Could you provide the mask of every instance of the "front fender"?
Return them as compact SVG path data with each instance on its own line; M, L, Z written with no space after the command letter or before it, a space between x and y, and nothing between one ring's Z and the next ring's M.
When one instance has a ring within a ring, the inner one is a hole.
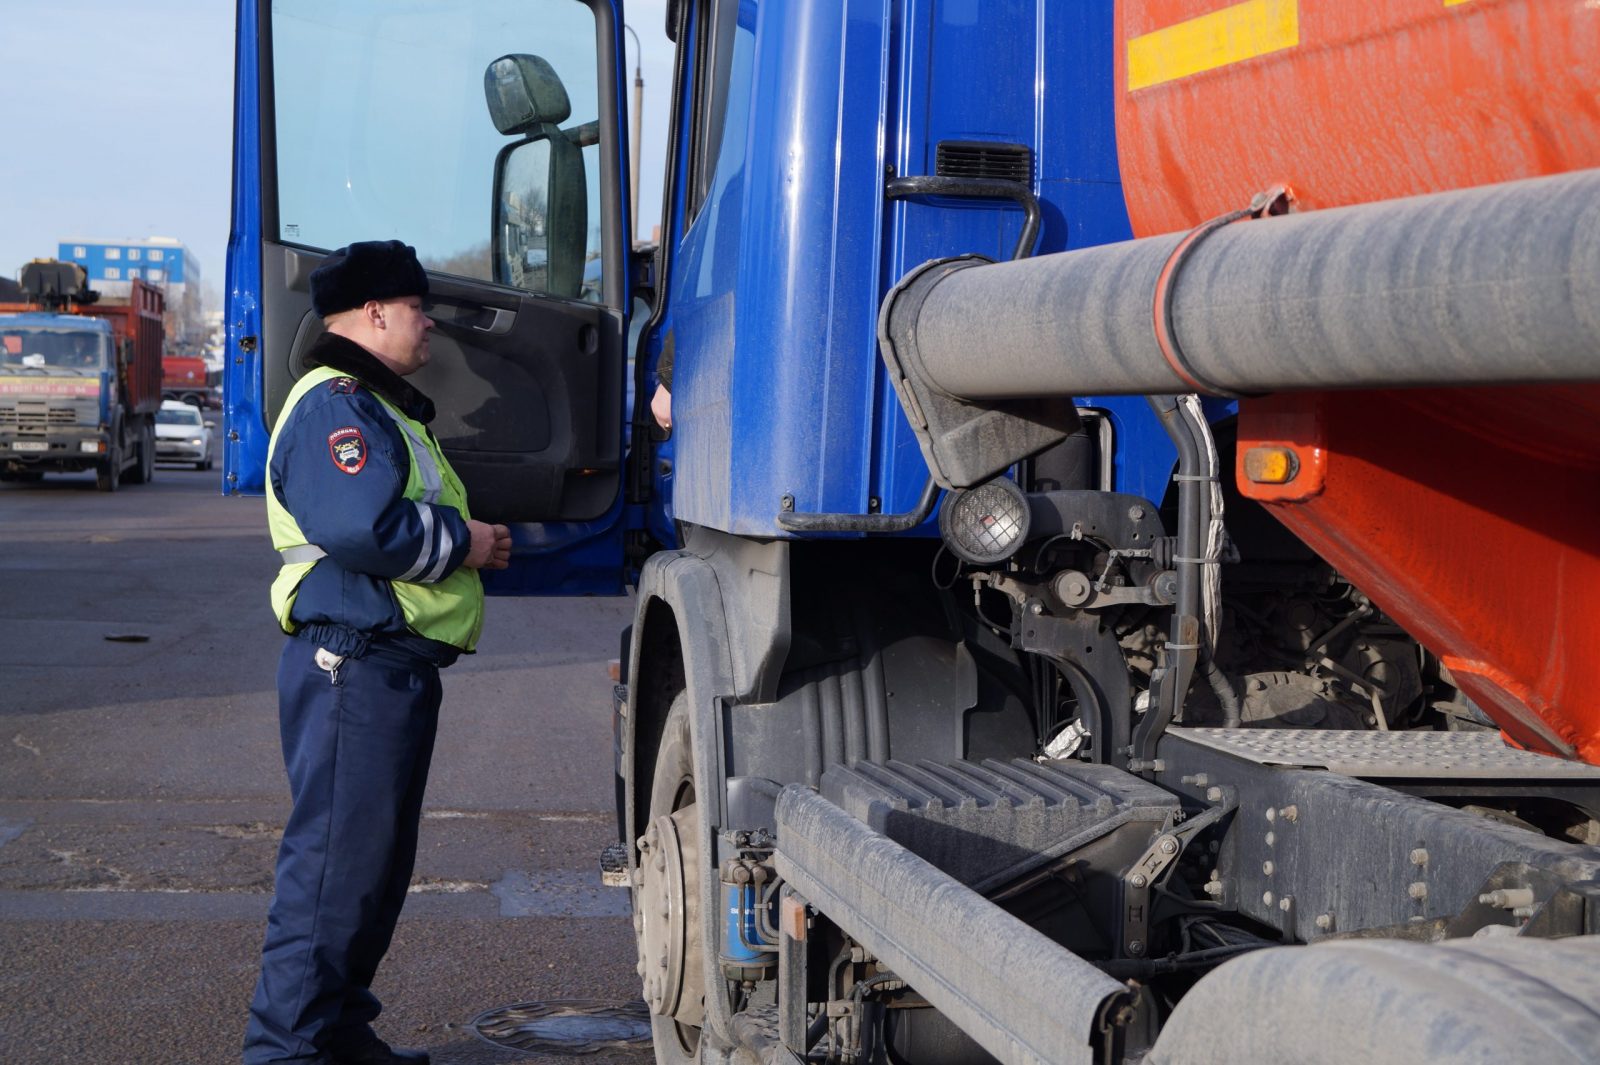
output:
M762 543L693 528L683 550L655 553L642 566L628 666L628 696L622 724L625 834L631 875L637 871L637 841L648 813L639 803L648 799L657 746L671 702L679 689L687 692L697 800L702 804L700 853L707 858L701 879L701 912L708 915L721 913L717 837L727 820L727 791L721 736L724 705L772 699L789 645L789 584L788 543L780 541ZM723 922L707 919L702 926L701 954L708 988L722 986L718 959ZM707 1029L725 1043L733 1042L728 1004L720 995L707 995Z

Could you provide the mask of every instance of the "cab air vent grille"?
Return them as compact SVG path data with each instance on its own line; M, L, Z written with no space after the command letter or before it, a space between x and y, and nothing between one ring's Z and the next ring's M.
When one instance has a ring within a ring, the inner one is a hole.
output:
M1032 175L1031 150L1025 145L978 141L942 141L936 147L936 174L941 177L996 178L1029 183Z

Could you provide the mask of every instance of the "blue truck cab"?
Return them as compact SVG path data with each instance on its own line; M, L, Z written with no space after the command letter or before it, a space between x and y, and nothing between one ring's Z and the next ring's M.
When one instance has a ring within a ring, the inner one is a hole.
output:
M293 4L243 4L230 326L246 354L229 362L232 421L228 485L258 492L269 424L319 326L310 313L307 277L323 252L379 232L412 241L434 273L435 361L417 381L441 406L437 431L484 515L519 525L517 563L496 590L604 595L621 591L650 547L676 543L675 521L738 535L787 538L797 533L785 513L871 516L914 513L926 494L929 477L875 348L879 300L908 268L935 256L975 253L1000 259L1127 238L1108 107L1073 114L1048 144L1037 140L1033 89L1015 85L976 95L961 86L968 63L998 68L1034 63L1061 98L1085 95L1109 73L1111 16L1096 5L1068 5L1042 36L1003 34L954 8L933 15L928 34L898 34L894 20L847 6L832 17L783 5L673 6L681 46L661 247L645 258L626 248L625 139L617 11L567 2L528 7L529 47L562 103L558 122L549 115L495 116L478 79L513 77L518 54L480 56L487 45L439 31L422 15L385 62L354 69L335 58L386 16L380 6L347 8L341 33L325 33ZM1138 402L1090 403L1126 444L1105 454L1110 477L1157 492L1173 456ZM665 348L677 359L673 438L656 441L642 404L656 386L651 370ZM329 136L371 121L380 109L431 143L447 125L457 149L416 152L403 135ZM1009 181L1032 201L1026 211L1006 190L947 194L918 179ZM408 65L454 70L448 99ZM566 191L568 215L547 220L539 208ZM569 249L551 241L557 223L577 227ZM932 534L931 508L924 507L912 534ZM868 107L855 95L868 83L883 97Z
M118 373L118 344L109 321L81 315L42 312L0 313L0 480L34 480L46 473L95 469L102 487L115 486L125 466L121 462L125 397ZM148 456L129 456L142 480L154 450Z
M46 457L59 450L74 457L90 452L99 453L98 429L110 423L114 403L115 361L110 323L73 315L40 312L0 315L0 374L5 377L0 389L6 407L17 415L0 419L0 426L9 431L8 450L17 455ZM57 413L39 421L38 430L57 425L59 433L97 442L94 448L86 449L78 440L53 442L41 448L24 433L19 401L50 398L49 408ZM70 408L70 420L63 413Z

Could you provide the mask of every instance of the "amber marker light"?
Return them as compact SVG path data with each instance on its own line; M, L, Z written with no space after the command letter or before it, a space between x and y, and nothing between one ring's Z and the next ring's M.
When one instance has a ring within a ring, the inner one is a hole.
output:
M1299 458L1292 449L1284 447L1254 447L1247 450L1244 456L1244 472L1247 479L1254 483L1267 484L1285 484L1293 480L1299 471Z

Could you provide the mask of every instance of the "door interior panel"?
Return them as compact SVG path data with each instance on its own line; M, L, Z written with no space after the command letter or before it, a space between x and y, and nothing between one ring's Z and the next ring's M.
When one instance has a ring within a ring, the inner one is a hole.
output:
M475 518L500 522L592 521L611 509L620 487L623 319L616 312L594 303L531 296L502 286L432 274L425 309L436 322L429 364L409 380L434 401L438 413L430 426L466 486ZM264 241L263 278L283 278L283 285L263 284L262 332L265 405L269 421L275 420L287 394L301 374L301 355L324 330L310 303L309 276L322 254Z

